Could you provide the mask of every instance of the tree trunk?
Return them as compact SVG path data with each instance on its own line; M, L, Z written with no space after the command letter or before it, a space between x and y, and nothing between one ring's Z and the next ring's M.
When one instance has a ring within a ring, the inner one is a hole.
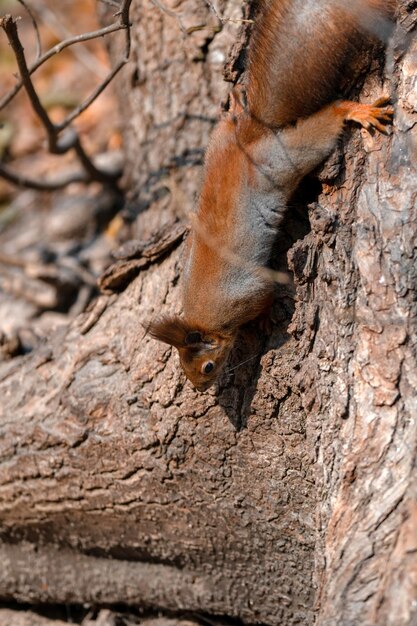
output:
M222 68L232 43L245 41L247 29L227 20L221 25L209 7L193 0L168 5L180 19L138 0L132 7L134 56L119 85L126 143L126 182L133 235L149 244L125 246L102 283L108 290L128 285L123 292L102 294L90 311L35 352L1 365L0 513L2 542L0 549L0 596L5 600L40 603L124 604L176 614L188 613L234 617L246 622L276 625L412 625L417 618L416 389L416 234L415 95L416 39L405 39L417 22L410 3L402 2L397 40L408 48L394 51L390 70L382 85L381 59L374 58L361 97L370 101L389 90L398 95L394 132L390 138L349 130L343 145L343 162L330 164L321 172L322 187L311 181L294 201L277 246L277 265L282 264L287 248L305 232L302 207L309 201L311 231L291 247L289 257L295 280L295 294L288 286L277 286L274 330L270 338L243 339L232 357L232 366L258 354L246 364L224 375L216 392L196 393L183 378L175 351L145 336L143 326L156 312L180 310L181 226L170 226L192 209L199 186L202 154L228 86L222 80ZM226 70L230 79L241 69L241 46L236 44ZM228 0L220 8L223 15L237 20L243 16L237 0ZM163 224L169 224L161 239L154 235Z

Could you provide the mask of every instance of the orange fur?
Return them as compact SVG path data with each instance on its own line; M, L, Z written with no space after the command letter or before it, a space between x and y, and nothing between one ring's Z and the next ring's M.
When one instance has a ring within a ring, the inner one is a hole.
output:
M247 107L241 88L232 91L230 112L221 120L213 134L206 154L204 179L198 210L193 217L192 228L187 244L183 281L183 317L162 318L151 324L149 331L152 336L177 347L185 374L198 389L204 390L217 379L242 325L268 311L272 300L273 280L267 269L275 237L289 198L302 178L331 153L346 121L354 121L366 128L375 128L383 133L394 112L383 100L367 105L347 101L331 102L348 57L355 52L356 44L367 38L369 29L388 31L394 4L393 0L325 0L264 0L250 43L247 79Z
M390 30L396 5L395 0L335 0L328 1L316 0L263 0L249 46L247 83L248 87L248 104L251 115L271 128L283 127L311 114L333 100L350 59L358 53L358 48L366 38L374 37L385 38Z

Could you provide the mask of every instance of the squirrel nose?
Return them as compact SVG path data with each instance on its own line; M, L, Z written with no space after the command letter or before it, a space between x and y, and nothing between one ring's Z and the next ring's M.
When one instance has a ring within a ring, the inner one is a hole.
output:
M199 384L194 385L197 390L201 392L205 391L210 387L212 383L211 382L207 382L205 383Z

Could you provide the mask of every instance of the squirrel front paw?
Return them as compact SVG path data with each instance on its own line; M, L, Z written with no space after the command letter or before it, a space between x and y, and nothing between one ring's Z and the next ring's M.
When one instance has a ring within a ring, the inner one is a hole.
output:
M345 121L355 121L368 131L372 128L375 128L382 133L388 134L387 124L391 124L394 112L394 108L386 104L389 103L389 98L384 96L378 99L372 104L365 104L347 101L343 102L342 104L346 111L345 117Z

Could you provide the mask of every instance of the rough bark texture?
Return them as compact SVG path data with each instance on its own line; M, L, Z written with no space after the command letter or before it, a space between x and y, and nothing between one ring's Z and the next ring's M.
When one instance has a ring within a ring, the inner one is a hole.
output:
M92 610L87 611L81 609L75 610L69 606L64 607L44 607L38 610L26 610L23 606L21 610L15 610L8 608L0 608L0 626L64 626L69 623L76 624L80 624L80 626L137 626L140 624L143 626L198 626L198 622L187 619L173 619L162 617L154 617L135 615L131 612L121 611L113 611L109 609L102 609L98 611ZM42 614L48 612L49 616ZM51 614L55 614L52 618Z
M258 352L260 356L223 377L217 391L198 394L185 381L173 350L146 337L142 325L156 312L178 310L181 247L136 266L142 270L121 294L102 295L88 314L32 354L1 365L0 511L2 542L0 546L0 596L6 600L42 603L121 603L170 611L225 615L251 623L286 625L316 623L323 625L413 624L416 618L417 569L416 442L416 190L415 141L417 40L410 39L407 49L395 57L395 71L382 83L380 62L373 63L362 98L373 99L389 89L398 94L395 132L391 138L348 132L343 165L324 170L325 185L310 210L311 232L291 248L290 261L296 279L296 304L289 288L278 287L272 337L242 341L232 359L234 365ZM148 3L136 2L132 10L135 59L125 73L122 101L126 122L127 172L131 216L142 210L132 227L136 236L146 240L159 226L191 210L198 189L202 152L227 88L221 76L228 49L236 39L238 27L229 21L219 30L216 18L206 5L189 0L171 5L191 34L182 37L177 21ZM289 246L301 214L291 210L280 241L281 249ZM415 26L412 4L402 6L400 39ZM227 16L242 17L235 0L221 6Z
M416 234L417 214L416 191L416 82L417 42L414 36L389 83L391 91L398 96L394 134L390 141L366 138L353 156L347 154L344 185L320 200L321 205L312 222L313 234L297 246L295 255L315 255L305 288L299 288L295 326L305 329L309 319L317 319L308 339L311 348L300 373L304 406L310 415L319 417L315 427L318 439L319 498L321 502L319 526L322 539L322 564L319 576L319 624L417 624L417 544L416 467L417 421ZM401 16L404 29L415 28L416 14L408 16L402 5ZM405 42L405 30L399 30L399 38ZM333 226L336 236L330 235Z

